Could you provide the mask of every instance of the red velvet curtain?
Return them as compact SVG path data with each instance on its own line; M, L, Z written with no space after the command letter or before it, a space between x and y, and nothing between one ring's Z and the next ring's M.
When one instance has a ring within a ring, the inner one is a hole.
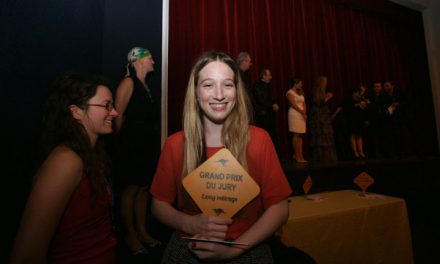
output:
M213 49L226 51L234 59L240 51L249 51L254 64L250 71L250 79L252 83L258 82L258 71L263 67L270 68L273 76L272 83L274 97L280 106L280 110L277 115L278 144L280 148L280 158L284 160L291 156L291 149L287 127L287 102L285 96L291 77L298 76L304 80L305 91L307 96L316 77L325 74L329 79L329 89L335 96L331 103L332 108L338 106L353 87L363 84L370 86L375 81L393 80L409 97L416 115L423 118L415 120L417 128L427 132L427 138L417 141L418 147L435 147L435 127L430 84L424 40L422 19L420 13L383 0L363 1L345 0L195 0L171 0L169 14L169 133L181 130L183 100L191 66L202 52Z

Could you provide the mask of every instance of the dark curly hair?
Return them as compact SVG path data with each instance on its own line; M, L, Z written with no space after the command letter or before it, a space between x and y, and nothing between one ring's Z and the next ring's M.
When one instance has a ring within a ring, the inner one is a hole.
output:
M103 174L106 178L109 174L109 168L110 164L109 159L104 150L102 139L98 138L94 147L83 125L74 119L68 106L75 105L81 108L85 109L88 102L96 93L98 86L103 85L108 87L107 82L103 77L96 75L84 73L63 73L56 78L48 96L43 106L43 110L40 139L40 162L56 147L60 145L65 145L79 155L83 163L83 173L90 180L91 186L91 194L92 200L102 197L105 189L105 184Z

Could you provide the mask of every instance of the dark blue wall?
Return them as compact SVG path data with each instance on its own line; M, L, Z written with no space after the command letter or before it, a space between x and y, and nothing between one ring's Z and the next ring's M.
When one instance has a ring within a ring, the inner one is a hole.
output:
M4 187L2 197L2 211L7 215L2 220L1 233L0 262L8 256L10 248L30 186L32 177L30 170L35 149L40 115L40 106L54 77L64 71L84 71L104 74L115 86L122 76L128 51L135 45L147 47L151 50L156 62L156 71L149 81L152 87L160 88L162 0L93 0L0 0L0 85L2 122L2 153L8 157L2 163L2 178Z
M135 46L139 46L149 49L152 54L155 61L155 72L149 75L148 83L154 89L160 89L161 77L161 57L162 53L161 49L162 27L162 0L132 0L128 1L116 0L107 0L105 7L103 41L103 63L102 65L103 73L116 85L125 73L125 67L127 60L127 55L130 49Z

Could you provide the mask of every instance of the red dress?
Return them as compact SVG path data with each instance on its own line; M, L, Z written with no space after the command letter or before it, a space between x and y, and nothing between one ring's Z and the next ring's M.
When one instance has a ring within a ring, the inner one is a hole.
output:
M62 217L54 238L52 242L48 258L50 263L80 263L107 264L116 263L116 247L117 241L116 237L113 233L110 213L111 199L111 191L106 192L105 197L102 201L91 202L90 191L90 183L87 177L83 177L78 187L74 192L70 200Z
M236 239L254 224L267 208L283 200L288 198L292 191L282 169L272 142L267 132L257 127L250 126L250 142L247 149L247 155L248 171L250 175L260 187L261 191L259 195L242 209L233 218L233 222L229 227L227 239ZM182 184L183 152L184 136L183 132L177 132L169 137L164 145L158 166L150 191L156 199L172 204L177 200L177 209L187 214L192 215L201 213L196 204L192 201L186 201L184 191ZM221 147L213 148L207 147L207 159L216 153ZM187 193L186 197L190 197Z

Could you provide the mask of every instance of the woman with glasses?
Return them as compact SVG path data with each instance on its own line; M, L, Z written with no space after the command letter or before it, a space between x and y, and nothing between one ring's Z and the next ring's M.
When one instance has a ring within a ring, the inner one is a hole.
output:
M133 255L146 254L155 247L160 245L159 241L152 237L147 231L148 193L147 189L151 182L156 168L156 164L160 154L160 89L151 88L147 83L147 74L154 70L154 60L149 50L139 47L134 47L128 54L127 73L118 86L116 92L115 107L120 115L116 120L117 146L115 155L116 167L116 179L117 192L121 194L118 201L122 226L123 239L128 249Z
M101 136L112 133L112 123L118 115L112 104L112 94L105 82L99 77L84 74L70 73L59 77L45 104L43 113L41 137L41 164L36 172L31 190L16 237L10 260L11 263L116 263L116 237L113 233L110 213L112 200L112 192L108 183L109 169L109 161L103 150Z

